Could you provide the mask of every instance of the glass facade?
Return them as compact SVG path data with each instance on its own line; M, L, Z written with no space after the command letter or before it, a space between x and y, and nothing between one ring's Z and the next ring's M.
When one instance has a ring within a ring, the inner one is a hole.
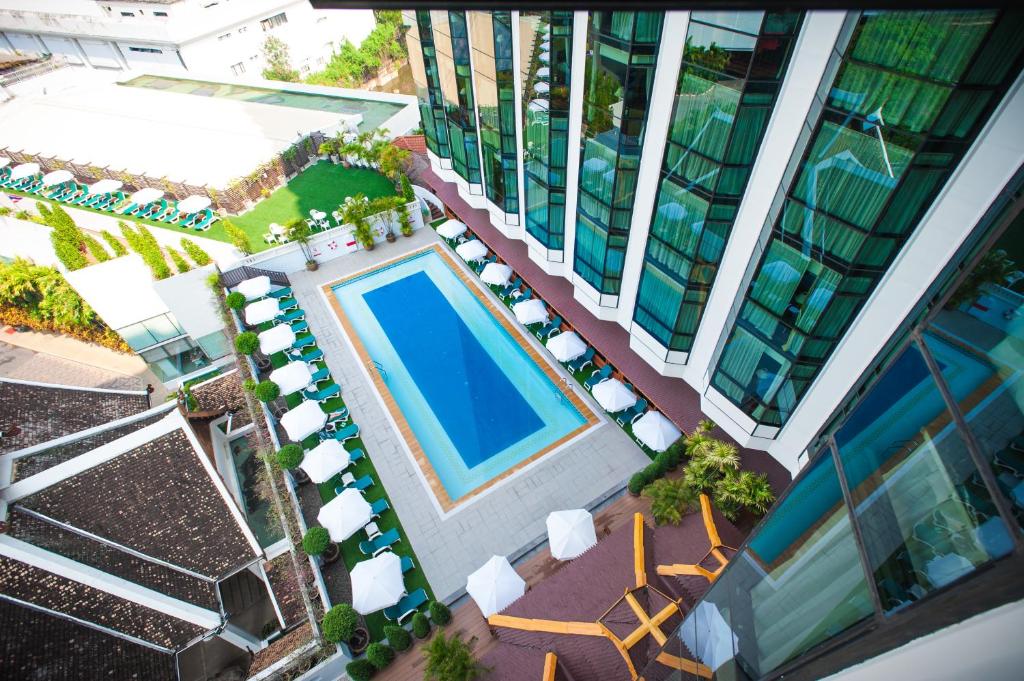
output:
M413 13L413 20L408 22L409 28L406 34L411 69L415 84L418 103L425 140L429 150L440 158L450 158L451 154L448 139L447 126L444 114L444 102L441 91L438 64L434 43L429 11L418 10Z
M487 198L506 213L519 214L515 108L515 95L512 42L511 12L504 11L489 12L468 12L469 28L472 42L480 136L485 194Z
M534 12L522 11L519 19L520 56L523 90L522 94L524 135L524 184L526 231L548 249L558 251L564 249L565 198L568 149L569 96L571 81L571 68L573 12L568 11Z
M633 320L670 351L690 350L727 241L785 73L802 17L802 12L692 12L690 18L649 236Z
M794 179L787 191L764 252L712 376L712 385L759 424L782 427L978 133L1018 69L1022 15L987 10L938 12L864 12L858 18L843 53L834 55L827 80L818 96L821 109Z
M186 334L173 315L166 313L149 319L141 321L116 330L131 348L137 352L158 344Z
M471 62L466 13L461 11L430 10L429 14L436 52L453 168L457 174L472 185L480 185L481 178Z
M574 271L602 294L618 295L629 233L641 153L663 22L662 12L593 12L589 15L584 93Z

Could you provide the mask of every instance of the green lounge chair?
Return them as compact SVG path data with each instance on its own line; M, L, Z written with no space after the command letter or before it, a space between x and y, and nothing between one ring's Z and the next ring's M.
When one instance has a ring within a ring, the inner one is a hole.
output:
M316 341L315 337L311 334L303 338L298 339L292 344L292 348L297 350L314 345Z
M563 321L561 316L556 315L553 320L538 330L535 334L537 338L542 340L548 338L557 333L560 332L560 327Z
M290 310L298 308L298 303L296 299L291 297L289 298L280 299L278 303L280 313Z
M606 364L587 378L584 384L585 390L592 391L593 387L600 383L610 379L613 370L610 364Z
M278 314L274 321L280 322L289 323L301 320L305 318L305 312L300 308L296 308L296 309Z
M395 605L384 609L383 611L385 618L400 624L407 618L412 616L419 608L429 600L426 591L421 588L404 597Z
M360 430L358 424L353 423L340 430L338 430L333 433L327 433L322 430L320 439L324 440L332 438L342 443L348 440L358 437Z
M594 348L588 347L584 354L577 358L567 363L568 368L574 373L577 373L586 367L592 364L595 353Z
M323 367L318 369L311 374L311 384L315 384L326 379L330 378L330 372L327 367Z
M640 397L633 406L620 414L616 419L618 424L624 426L628 423L631 424L634 422L644 414L647 408L648 404L646 400Z
M389 548L400 540L400 536L397 529L392 528L379 536L373 540L361 541L358 546L361 553L368 556L376 556Z
M387 499L385 497L371 502L371 509L373 517L377 518L391 508Z
M280 299L292 296L292 289L289 287L283 287L270 292L268 295L273 298Z
M316 348L304 354L296 350L290 350L287 354L290 360L295 360L302 361L309 363L319 360L323 358L323 352L318 348Z
M309 325L304 319L291 324L290 325L294 333L298 334L309 330Z
M507 298L510 296L522 285L523 281L521 277L517 277L513 282L506 286L498 293L501 298Z
M332 383L326 387L315 391L303 390L302 393L305 399L316 401L322 404L332 397L341 393L341 387L336 383Z
M406 574L416 568L413 559L409 556L400 556L400 562L402 573Z

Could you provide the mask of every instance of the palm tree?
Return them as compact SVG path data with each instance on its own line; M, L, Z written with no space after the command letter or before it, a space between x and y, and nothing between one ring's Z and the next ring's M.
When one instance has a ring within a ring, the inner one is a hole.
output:
M473 658L470 648L457 634L451 638L446 638L443 631L439 631L424 650L425 661L424 678L433 681L472 681L488 670Z

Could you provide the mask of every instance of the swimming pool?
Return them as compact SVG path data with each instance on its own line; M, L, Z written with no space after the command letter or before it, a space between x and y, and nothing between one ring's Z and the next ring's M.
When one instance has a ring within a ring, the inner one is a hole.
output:
M363 119L359 126L360 131L374 130L405 107L400 104L350 97L316 94L277 89L160 76L145 75L120 83L124 86L153 89L184 94L231 99L242 101L347 114L361 114Z
M541 367L456 273L437 250L429 249L330 286L347 333L364 361L373 362L384 400L402 431L403 420L410 433L402 432L429 482L434 475L444 494L431 484L443 508L466 497L519 466L548 451L584 429L590 418L553 381L555 375Z

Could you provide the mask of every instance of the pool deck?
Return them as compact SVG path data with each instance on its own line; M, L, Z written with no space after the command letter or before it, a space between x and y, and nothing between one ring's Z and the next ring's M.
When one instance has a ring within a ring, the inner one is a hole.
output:
M413 236L325 263L318 271L290 274L292 288L316 334L332 376L343 386L343 395L375 465L437 597L447 601L464 591L466 577L495 554L516 557L546 538L545 518L551 511L592 506L621 489L631 474L650 461L623 431L600 414L598 426L573 441L534 462L475 497L457 505L451 512L443 512L424 478L414 456L389 414L371 378L376 374L366 367L356 355L322 289L325 285L419 249L440 243L432 229L421 229ZM545 352L532 336L524 333L526 343L539 353ZM600 412L588 394L575 387L578 397ZM493 306L504 320L516 323L504 306ZM476 275L459 262L457 271L473 279ZM551 369L559 375L565 375L563 368Z

